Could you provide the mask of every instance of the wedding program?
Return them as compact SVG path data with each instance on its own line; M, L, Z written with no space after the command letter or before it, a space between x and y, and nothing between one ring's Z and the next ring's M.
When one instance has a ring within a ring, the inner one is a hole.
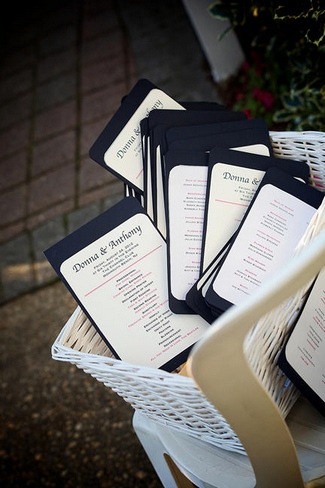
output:
M325 333L325 268L323 268L315 281L301 313L281 354L279 363L281 367L286 373L321 411L325 415L325 357L324 353Z
M207 329L207 324L201 317L174 315L169 308L166 272L166 243L134 197L127 197L110 209L59 242L45 252L47 257L71 291L82 308L117 357L132 363L173 370L185 361L189 349Z

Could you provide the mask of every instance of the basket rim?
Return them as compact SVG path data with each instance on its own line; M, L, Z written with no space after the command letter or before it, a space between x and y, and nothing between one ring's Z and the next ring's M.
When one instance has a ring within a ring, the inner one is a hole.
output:
M277 138L301 140L306 140L307 143L309 141L307 140L317 141L321 143L325 142L325 132L319 131L303 131L299 132L291 131L269 131L270 136L271 138L275 137Z

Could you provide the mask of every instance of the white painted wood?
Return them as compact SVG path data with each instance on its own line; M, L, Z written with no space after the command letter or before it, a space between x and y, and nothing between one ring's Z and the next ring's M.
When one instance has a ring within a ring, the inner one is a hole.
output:
M245 59L244 53L236 35L232 29L220 40L217 38L230 26L229 22L220 20L215 18L209 13L208 8L213 0L183 0L183 4L195 31L204 53L210 66L213 79L218 83L225 81L232 76L237 74L240 67Z

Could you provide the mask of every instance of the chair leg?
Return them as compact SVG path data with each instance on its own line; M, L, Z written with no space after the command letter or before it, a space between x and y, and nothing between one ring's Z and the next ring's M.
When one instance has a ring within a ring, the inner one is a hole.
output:
M164 453L164 457L178 488L197 488L179 469L172 459L168 454Z
M146 417L140 414L136 411L133 417L133 427L138 438L157 474L164 488L180 488L175 479L168 465L165 456L164 458L165 451L164 447L155 431L155 424Z

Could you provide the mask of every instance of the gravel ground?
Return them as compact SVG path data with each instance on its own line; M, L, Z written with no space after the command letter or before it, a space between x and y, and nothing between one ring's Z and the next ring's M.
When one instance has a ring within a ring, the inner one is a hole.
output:
M2 339L0 353L1 360L0 447L0 482L3 487L58 487L62 488L103 487L136 487L157 488L162 486L157 477L131 426L133 409L118 396L93 378L69 363L55 361L51 357L50 348L60 330L76 306L71 296L60 282L34 293L26 295L1 307L1 317L0 326Z

